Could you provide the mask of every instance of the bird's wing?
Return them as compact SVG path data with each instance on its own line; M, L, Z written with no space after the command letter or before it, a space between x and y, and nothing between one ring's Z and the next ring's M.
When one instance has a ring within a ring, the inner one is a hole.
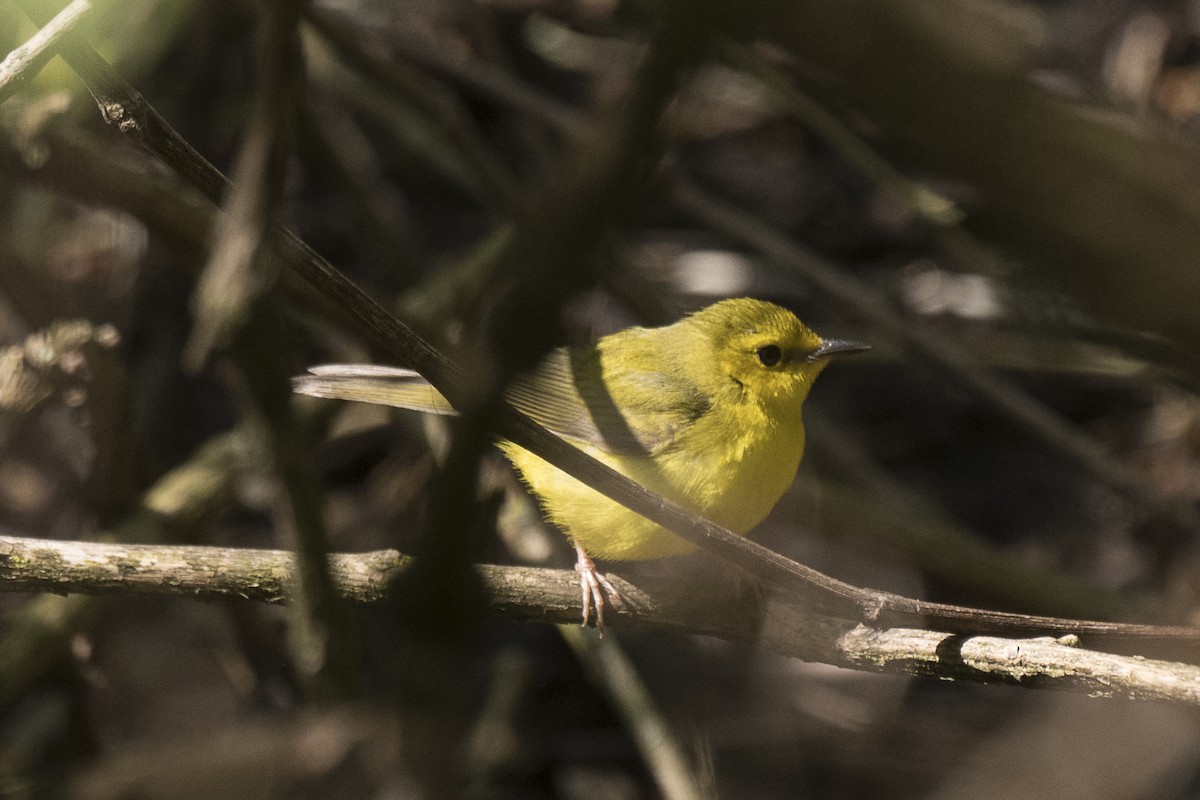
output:
M514 379L505 396L516 408L547 428L566 438L591 444L613 454L655 454L669 447L680 432L708 410L710 401L699 390L673 375L657 371L638 369L634 366L603 367L599 348L556 349L532 372Z

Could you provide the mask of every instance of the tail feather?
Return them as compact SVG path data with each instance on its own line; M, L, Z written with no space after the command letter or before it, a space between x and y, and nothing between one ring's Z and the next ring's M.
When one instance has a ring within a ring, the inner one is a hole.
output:
M375 365L353 364L330 364L312 367L308 374L292 378L294 392L317 397L379 404L439 415L453 415L458 414L446 399L417 372L407 369Z

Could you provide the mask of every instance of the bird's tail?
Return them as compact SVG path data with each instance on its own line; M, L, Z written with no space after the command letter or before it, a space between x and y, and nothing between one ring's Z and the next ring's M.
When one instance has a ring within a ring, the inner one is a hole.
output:
M453 415L458 414L446 399L416 371L402 368L359 364L330 364L311 367L308 374L296 376L292 380L293 390L298 393L318 397L379 404L439 415Z

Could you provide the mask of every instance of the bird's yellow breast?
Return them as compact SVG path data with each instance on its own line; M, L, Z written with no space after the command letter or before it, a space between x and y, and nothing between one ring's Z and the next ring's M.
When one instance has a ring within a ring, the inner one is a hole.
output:
M652 456L612 454L592 445L579 445L589 454L647 488L735 532L745 534L768 514L794 479L804 447L804 432L798 403L786 413L771 413L751 400L741 404L723 403L692 425L671 448ZM540 501L548 518L592 556L615 560L645 560L691 552L696 546L606 497L509 441L499 445Z

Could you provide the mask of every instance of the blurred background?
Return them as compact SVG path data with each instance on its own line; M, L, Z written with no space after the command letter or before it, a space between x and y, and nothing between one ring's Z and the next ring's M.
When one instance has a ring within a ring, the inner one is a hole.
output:
M77 30L211 163L262 194L245 208L277 218L403 320L458 357L516 368L555 344L582 342L632 324L660 325L722 297L755 295L788 306L822 335L870 341L874 352L827 369L806 406L810 443L797 483L753 539L849 582L947 602L1060 616L1197 624L1200 427L1200 3L839 0L674 6L636 0L336 0L308 3L97 1ZM664 796L652 757L638 742L613 690L554 627L398 602L345 608L342 692L325 691L298 657L287 609L241 602L0 594L0 797L311 797L650 798ZM204 194L104 120L74 72L57 57L0 101L0 531L26 537L292 548L276 521L277 478L250 429L273 414L252 398L256 375L294 375L313 363L380 358L350 323L268 265L245 292L254 313L281 319L275 347L222 350L185 370L201 285L228 262L229 224ZM1005 687L966 686L808 664L720 640L613 627L611 639L625 650L703 796L737 798L1183 798L1200 796L1200 717L1192 710ZM321 482L329 550L418 549L435 518L448 438L444 425L376 407L296 401L296 440ZM480 469L481 533L467 555L490 562L568 566L574 559L493 452ZM58 7L32 0L0 0L0 51L22 45Z

